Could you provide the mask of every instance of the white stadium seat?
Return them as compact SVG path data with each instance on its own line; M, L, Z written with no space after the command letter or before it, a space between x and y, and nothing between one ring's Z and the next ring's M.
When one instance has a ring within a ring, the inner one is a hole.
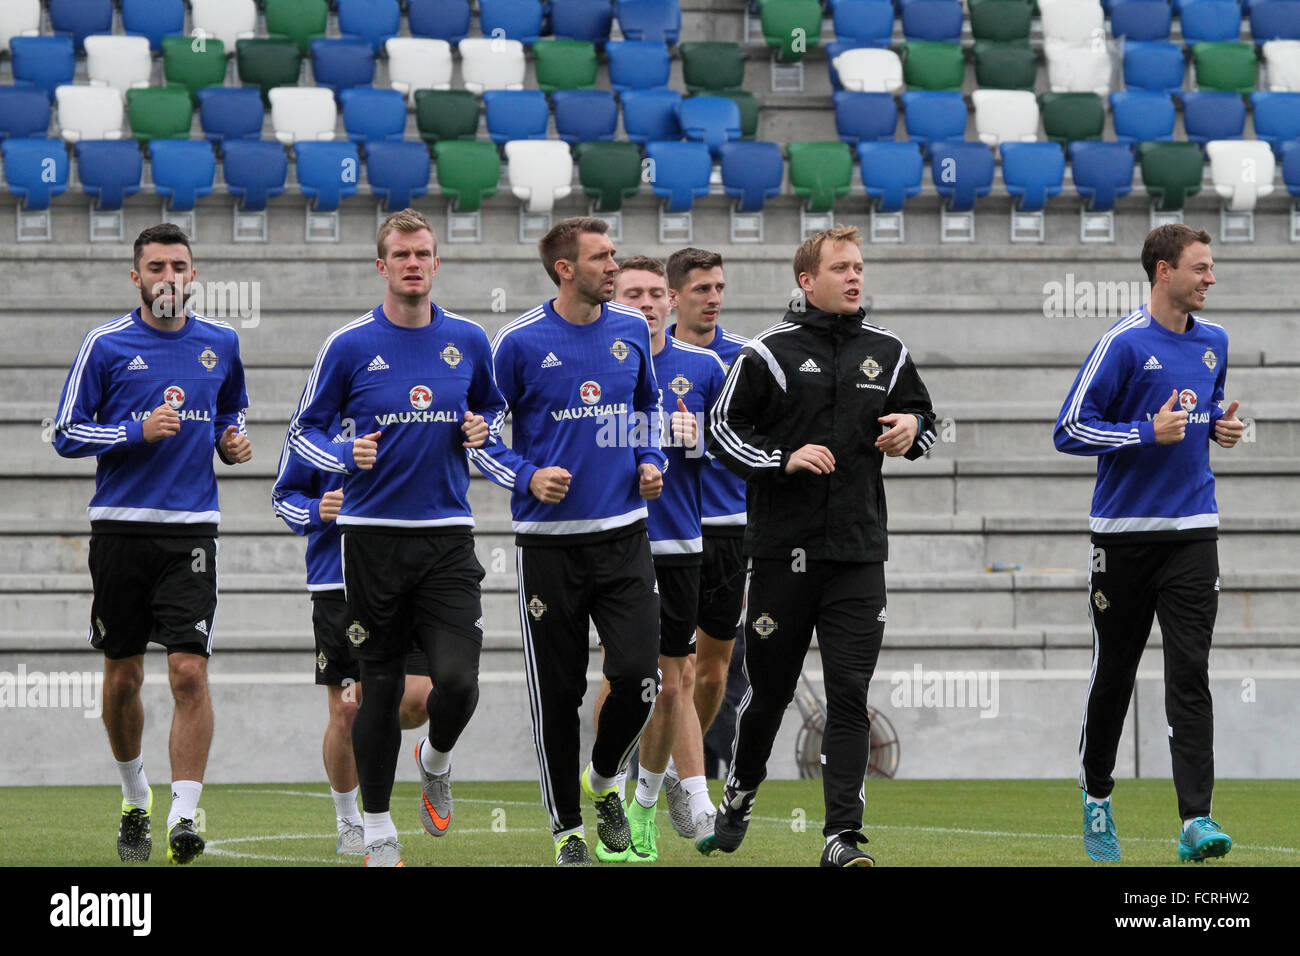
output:
M1300 40L1273 40L1264 43L1262 49L1266 67L1266 80L1271 91L1300 92Z
M1101 47L1105 46L1106 39L1105 12L1099 0L1040 0L1039 6L1044 40L1062 40L1074 42L1090 42L1099 39Z
M1225 200L1224 208L1233 212L1251 211L1255 208L1257 199L1271 194L1274 188L1275 162L1273 152L1267 142L1259 140L1217 140L1206 143L1205 149L1210 161L1210 173L1216 194Z
M1020 90L977 89L972 94L976 132L980 141L994 148L1004 142L1034 142L1038 141L1039 110L1036 98L1032 92Z
M0 51L8 52L10 39L15 36L35 36L39 34L42 10L40 0L3 0L0 4Z
M523 45L520 41L481 37L462 40L458 46L462 61L462 75L465 88L479 95L486 90L503 89L516 90L523 89L526 66Z
M514 140L506 143L504 148L508 164L510 186L514 195L524 202L526 211L530 213L550 213L556 200L567 198L572 189L573 161L568 144L557 140Z
M117 90L124 96L128 89L145 87L149 86L152 73L152 59L148 38L142 36L92 35L85 38L85 47L87 58L87 72L91 84L108 86Z
M417 89L449 90L452 76L452 61L450 45L447 41L439 39L411 37L393 37L386 42L389 76L392 88L407 97L408 103L414 104L414 94Z
M1093 92L1104 98L1110 93L1113 65L1108 50L1104 44L1099 47L1089 41L1077 43L1055 40L1049 40L1044 43L1047 65L1049 87L1052 92Z
M57 121L63 140L70 143L86 140L121 139L124 114L123 96L111 87L99 86L63 85L56 88Z
M833 62L844 90L858 92L895 92L903 87L903 70L900 58L893 51L878 49L849 49L834 58Z
M257 8L254 0L191 0L192 22L192 31L202 31L206 36L221 40L228 56L235 54L237 39L254 37L257 23Z
M334 140L337 120L337 110L333 92L327 87L276 87L269 91L272 124L276 139L287 146L299 141Z

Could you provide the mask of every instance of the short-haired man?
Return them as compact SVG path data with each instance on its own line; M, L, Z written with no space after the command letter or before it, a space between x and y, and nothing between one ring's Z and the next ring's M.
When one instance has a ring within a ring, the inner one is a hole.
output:
M91 522L89 564L94 591L89 642L105 654L103 718L122 781L123 801L117 848L122 861L147 861L152 849L150 826L152 795L143 766L143 656L150 641L167 648L169 680L175 704L170 741L172 801L168 817L168 859L185 864L203 852L205 845L194 824L214 723L206 676L217 601L218 488L212 461L213 448L227 465L247 462L253 453L245 428L247 398L237 336L232 326L191 313L186 303L195 272L188 237L171 223L144 230L135 241L132 280L142 297L139 308L87 333L66 382L55 421L54 449L64 457L98 456L95 491L87 511Z
M428 696L429 734L415 752L424 785L420 811L425 828L433 837L445 834L452 824L451 753L478 701L478 669L483 633L480 586L484 572L474 553L466 450L493 440L483 414L496 419L503 406L492 379L489 343L481 327L434 304L429 296L439 263L434 232L422 215L410 208L391 215L379 230L377 268L386 281L384 303L331 335L321 349L289 427L288 446L314 468L345 475L339 515L352 657L359 659L364 694L353 725L353 742L363 806L367 866L403 865L389 806L400 739L399 710L404 688L404 658L413 639L424 650L434 687ZM335 443L332 427L350 423L355 439Z
M746 671L752 686L740 709L732 765L716 820L713 847L730 853L740 846L784 711L792 699L814 627L817 631L828 706L821 762L826 809L822 866L872 866L872 858L856 848L862 842L863 786L869 751L867 693L884 634L886 597L883 564L887 557L887 524L881 470L883 455L919 458L935 440L931 399L899 337L868 322L861 304L863 263L857 229L839 226L808 238L795 253L794 271L807 307L786 312L784 321L754 338L737 356L709 421L708 448L747 482L746 554L749 560L743 621L746 635Z
M526 669L543 801L548 810L558 865L589 865L580 809L580 789L596 805L599 838L608 850L621 854L632 845L628 822L615 784L653 711L657 685L659 603L646 527L646 501L660 496L666 459L659 446L661 408L646 321L640 312L612 303L618 266L604 220L574 217L557 223L538 244L543 265L558 289L556 297L527 312L501 330L492 343L497 381L513 416L514 449L493 458L482 471L512 491L512 523L518 547L518 580ZM586 687L589 619L595 622L604 653L604 673L610 684L589 762L579 775L579 710Z
M1155 616L1163 634L1166 707L1173 776L1182 828L1178 843L1179 860L1196 861L1227 854L1232 840L1210 816L1213 790L1213 706L1208 679L1208 661L1219 596L1215 483L1209 460L1209 442L1231 449L1244 434L1236 400L1223 411L1229 340L1223 328L1192 314L1204 306L1208 289L1215 283L1209 233L1180 224L1159 227L1148 234L1140 258L1151 285L1150 302L1115 324L1097 343L1076 378L1057 420L1054 439L1058 451L1099 457L1091 514L1090 616L1094 638L1093 666L1080 737L1084 845L1090 858L1099 862L1121 859L1111 804L1116 753L1139 662Z

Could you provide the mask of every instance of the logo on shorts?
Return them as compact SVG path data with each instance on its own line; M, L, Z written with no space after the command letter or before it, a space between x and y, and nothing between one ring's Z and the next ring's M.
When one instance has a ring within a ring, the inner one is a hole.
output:
M355 621L347 628L346 635L353 646L359 647L368 639L369 635L365 628L360 625L359 621Z
M317 670L323 673L327 666L327 660L323 652L318 652L316 659Z
M1093 602L1098 611L1104 612L1110 605L1109 601L1101 590L1099 589L1093 593Z
M484 631L484 620L481 615L474 623L474 625L480 632Z
M194 625L194 629L205 636L208 636L208 629L206 621L201 620Z
M761 638L768 638L777 628L777 624L768 614L764 613L753 621L753 628Z
M610 347L610 354L614 357L621 363L625 360L630 353L629 349L621 339L616 339Z
M1217 357L1212 349L1207 348L1202 357L1204 363L1212 372L1216 367L1218 362Z
M175 410L179 410L185 404L185 394L182 388L177 385L172 385L165 390L163 398L165 403Z
M580 397L582 402L587 405L593 405L600 401L601 395L601 388L599 383L590 380L582 383L580 387Z
M99 633L101 639L105 637L107 632L104 623L101 618L97 616L94 621L95 626ZM1217 578L1216 580L1216 591L1217 589Z
M440 353L440 357L453 369L462 361L463 356L453 343L449 343L445 349Z
M540 620L547 609L547 607L535 594L528 603L527 608L530 615L536 620Z
M879 612L875 621L883 623L886 622L887 618L886 612L886 608L882 607Z
M877 378L882 370L878 362L871 356L867 356L860 365L860 369L868 379L873 380Z
M684 397L693 387L693 383L682 374L678 373L669 384L672 391L680 397Z
M1179 403L1182 409L1187 412L1191 412L1195 410L1197 406L1197 395L1192 389L1184 389L1179 394Z
M209 371L213 370L218 363L218 357L214 351L210 348L205 348L198 357L198 360L205 369Z
M427 386L421 385L417 385L410 390L409 396L411 405L418 410L425 410L431 405L433 396L431 391Z

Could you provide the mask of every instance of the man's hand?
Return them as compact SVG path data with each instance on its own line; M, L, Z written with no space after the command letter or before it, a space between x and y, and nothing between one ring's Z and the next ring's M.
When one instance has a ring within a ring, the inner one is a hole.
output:
M222 454L227 461L237 464L249 461L252 456L251 442L247 436L239 433L235 425L228 425L220 440L220 447Z
M1176 411L1172 410L1178 401L1178 393L1175 388L1168 400L1160 409L1153 420L1154 433L1157 444L1171 444L1181 441L1185 436L1186 423L1188 417L1187 413L1180 408Z
M461 427L467 439L462 445L466 448L478 448L483 446L489 434L489 427L483 416L474 414L470 411L465 411L464 422Z
M878 422L891 426L878 437L874 446L890 457L902 456L910 449L915 440L918 427L918 421L915 415L908 413L893 413L878 418Z
M322 522L333 521L338 517L343 499L343 493L341 489L336 489L325 493L319 501L318 509Z
M1240 440L1244 432L1244 423L1237 419L1236 412L1239 406L1239 402L1235 400L1230 404L1223 417L1216 421L1214 439L1221 447L1232 448Z
M672 414L670 426L672 435L677 446L687 448L694 448L698 444L699 436L698 424L694 415L687 410L683 400L679 397L677 401L678 410Z
M372 470L377 458L377 442L381 435L382 431L376 431L353 441L353 452L354 462L359 470Z
M646 462L638 465L640 497L645 500L653 500L659 498L662 492L663 482L662 472L653 464Z
M784 467L784 472L791 475L800 470L807 470L817 474L828 474L834 471L835 462L833 454L824 446L812 444L807 444L791 453Z
M145 441L149 443L155 443L165 438L178 434L180 427L180 420L177 411L165 402L150 413L142 425L142 434Z
M563 468L557 465L539 469L530 477L529 488L530 492L540 501L547 504L555 504L560 502L567 494L572 475Z

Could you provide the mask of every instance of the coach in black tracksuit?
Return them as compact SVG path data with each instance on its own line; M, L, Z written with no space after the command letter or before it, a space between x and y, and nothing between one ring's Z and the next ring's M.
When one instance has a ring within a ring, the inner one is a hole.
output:
M886 600L883 563L887 558L886 508L881 476L883 455L919 458L934 442L932 403L905 347L895 334L869 323L861 306L862 262L857 229L837 226L805 241L795 256L795 272L808 304L790 311L779 324L755 337L738 355L710 417L708 449L746 482L748 523L743 550L749 560L743 621L747 643L746 670L752 687L740 707L731 771L717 823L716 848L731 852L739 843L785 710L792 699L814 627L818 633L828 706L822 758L826 809L824 866L870 865L872 859L859 851L863 810L862 785L870 752L866 694L883 638Z

